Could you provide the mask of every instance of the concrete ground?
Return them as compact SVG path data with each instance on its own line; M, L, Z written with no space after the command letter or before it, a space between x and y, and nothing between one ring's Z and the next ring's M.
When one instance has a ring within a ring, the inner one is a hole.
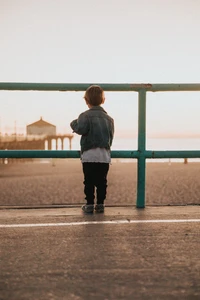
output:
M107 207L104 214L83 215L79 207L69 207L28 209L0 209L0 300L65 299L104 299L154 299L200 299L200 206L147 207L143 209L137 209L133 207Z

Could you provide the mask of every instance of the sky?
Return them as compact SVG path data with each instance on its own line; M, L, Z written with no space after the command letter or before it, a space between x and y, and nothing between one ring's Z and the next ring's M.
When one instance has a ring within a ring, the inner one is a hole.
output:
M0 82L22 82L100 83L200 83L200 43L199 39L200 27L200 0L89 0L0 0L0 34L1 38L0 57ZM57 133L71 133L70 122L87 109L83 98L84 92L50 92L0 91L0 132L5 133L24 133L27 125L36 121L42 116L44 120L57 126ZM200 120L199 116L200 106L200 92L167 92L163 93L147 93L147 137L200 137ZM127 138L137 136L138 98L137 93L105 92L106 101L103 107L115 120L116 136Z

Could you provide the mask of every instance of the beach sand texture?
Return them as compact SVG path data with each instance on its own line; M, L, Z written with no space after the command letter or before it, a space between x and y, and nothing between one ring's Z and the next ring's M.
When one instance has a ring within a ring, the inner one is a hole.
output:
M69 205L85 203L83 191L83 181L82 166L79 159L55 159L53 160L47 160L42 163L36 160L33 162L13 163L5 165L0 164L0 206L19 206L23 205L27 206L50 205ZM186 165L182 163L158 163L153 162L147 163L146 176L146 205L173 205L200 204L200 163L189 163ZM131 163L126 162L122 163L117 160L113 160L108 177L108 185L106 205L136 205L137 176L137 165L136 161Z

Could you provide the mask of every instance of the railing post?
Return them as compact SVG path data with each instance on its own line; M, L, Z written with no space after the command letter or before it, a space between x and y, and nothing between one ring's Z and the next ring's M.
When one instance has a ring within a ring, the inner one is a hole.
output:
M138 94L138 149L139 155L137 167L137 198L136 207L139 208L144 208L145 206L145 186L146 160L145 156L146 144L146 91L145 89L141 89Z

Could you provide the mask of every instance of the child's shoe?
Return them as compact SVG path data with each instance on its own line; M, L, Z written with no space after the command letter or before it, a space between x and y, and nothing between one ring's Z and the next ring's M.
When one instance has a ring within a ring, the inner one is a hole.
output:
M94 205L92 204L93 205L86 204L82 206L82 211L85 213L93 213L94 209Z
M104 213L104 204L96 204L94 210L95 208L96 213Z

